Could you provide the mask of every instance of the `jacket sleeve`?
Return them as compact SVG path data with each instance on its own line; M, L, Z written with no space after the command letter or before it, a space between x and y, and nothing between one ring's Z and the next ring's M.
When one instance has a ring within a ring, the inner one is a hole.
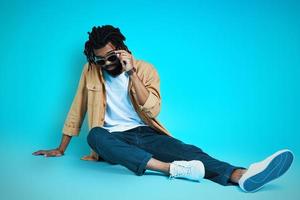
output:
M160 79L158 74L155 68L150 64L149 70L145 70L147 71L144 73L145 82L145 86L149 92L149 95L145 103L144 104L139 106L140 108L148 117L153 118L157 117L160 111L161 105L160 86Z
M87 98L86 81L86 77L87 65L89 64L86 64L83 69L77 89L75 96L72 103L63 127L63 134L71 136L78 136L87 110Z

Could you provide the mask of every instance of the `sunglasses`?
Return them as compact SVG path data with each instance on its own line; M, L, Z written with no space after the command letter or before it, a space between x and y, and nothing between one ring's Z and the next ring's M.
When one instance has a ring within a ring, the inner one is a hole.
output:
M105 66L108 60L110 63L110 65L113 64L117 63L119 60L117 54L113 52L114 53L111 53L105 56L106 57L94 56L93 58L93 62L94 60L95 64L102 66Z

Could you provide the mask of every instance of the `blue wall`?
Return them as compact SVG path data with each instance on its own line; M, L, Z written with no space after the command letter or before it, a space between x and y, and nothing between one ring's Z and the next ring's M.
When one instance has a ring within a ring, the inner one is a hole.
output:
M125 1L87 1L21 1L13 0L0 3L1 30L0 35L1 82L0 117L1 122L0 131L3 139L13 138L21 143L42 144L51 147L56 146L59 142L62 127L74 95L85 58L83 54L83 45L87 38L87 32L95 25L111 24L120 28L127 38L127 44L137 58L152 62L161 74L162 110L159 118L168 129L177 137L187 142L193 143L222 154L232 153L237 149L245 154L255 154L261 152L270 152L279 148L287 147L299 152L300 110L299 104L300 46L300 1L187 1ZM88 148L85 142L87 127L85 123L79 140L73 140L81 149L79 153L84 153Z

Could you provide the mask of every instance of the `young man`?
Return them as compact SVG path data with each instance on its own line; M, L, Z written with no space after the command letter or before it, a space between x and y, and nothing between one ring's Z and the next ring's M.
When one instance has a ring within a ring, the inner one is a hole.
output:
M63 128L63 136L59 147L51 150L41 150L33 153L34 155L59 156L63 155L72 137L78 135L86 113L88 112L89 133L87 139L88 143L93 151L91 155L83 157L84 160L104 160L111 163L123 165L138 175L143 175L146 169L159 171L173 178L184 178L196 181L206 178L222 185L238 185L246 192L256 191L267 183L279 177L287 171L293 160L293 153L287 149L279 151L260 162L251 165L248 169L231 165L213 158L194 145L186 144L172 136L160 123L156 118L160 111L161 100L160 95L160 83L158 73L152 65L144 61L134 59L124 42L125 38L118 28L108 25L100 27L93 27L92 32L89 32L89 39L86 43L84 52L87 57L88 61L83 70L77 91Z

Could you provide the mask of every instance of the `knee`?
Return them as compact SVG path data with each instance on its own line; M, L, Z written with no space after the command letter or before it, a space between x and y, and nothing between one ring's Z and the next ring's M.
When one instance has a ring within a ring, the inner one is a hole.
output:
M95 127L93 128L89 131L89 133L87 137L87 141L88 143L92 148L95 147L96 141L99 142L99 138L100 140L101 138L105 133L106 132L108 131L100 127Z

